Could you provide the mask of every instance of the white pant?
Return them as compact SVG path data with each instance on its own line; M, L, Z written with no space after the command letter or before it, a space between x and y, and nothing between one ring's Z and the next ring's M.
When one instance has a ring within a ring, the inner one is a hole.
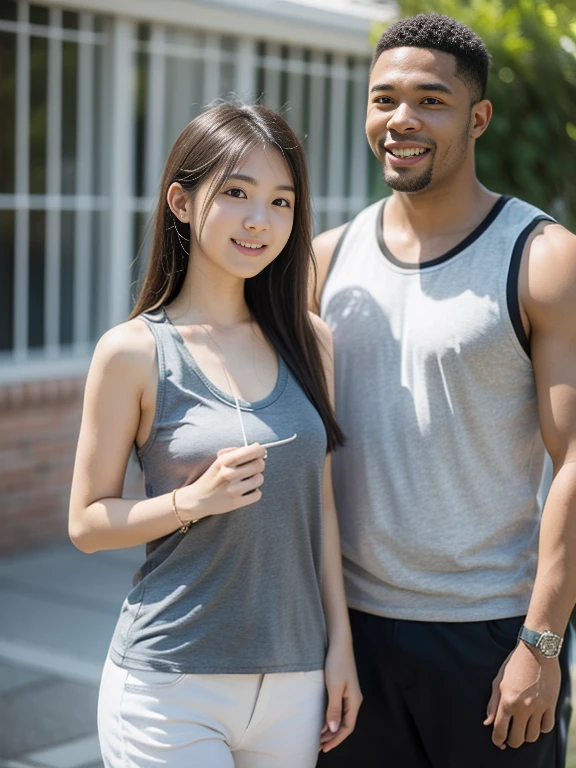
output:
M325 718L324 671L265 674L185 674L121 669L108 659L104 667L98 706L98 730L105 768L149 768L163 766L170 768L314 768L318 754L320 733Z

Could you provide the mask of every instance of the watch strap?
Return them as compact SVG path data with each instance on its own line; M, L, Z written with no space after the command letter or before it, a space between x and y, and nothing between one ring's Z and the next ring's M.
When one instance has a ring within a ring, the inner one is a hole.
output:
M526 642L533 647L537 647L539 639L542 633L528 628L523 624L520 629L518 634L518 638Z
M522 625L517 637L536 649L546 658L556 658L559 654L563 645L563 638L550 630L546 630L542 632L531 630L524 625Z

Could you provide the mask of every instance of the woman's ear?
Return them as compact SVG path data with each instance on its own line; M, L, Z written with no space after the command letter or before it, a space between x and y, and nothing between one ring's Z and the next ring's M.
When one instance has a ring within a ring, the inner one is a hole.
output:
M166 198L169 206L174 215L182 222L190 223L189 217L190 213L190 201L180 183L174 182L169 187Z

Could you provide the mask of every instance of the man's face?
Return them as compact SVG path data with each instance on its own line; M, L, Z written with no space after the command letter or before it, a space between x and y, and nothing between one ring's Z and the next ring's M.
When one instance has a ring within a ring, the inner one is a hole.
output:
M471 95L469 89L456 75L456 60L452 55L433 50L413 47L401 47L383 51L376 63L370 77L366 130L371 149L383 165L385 182L393 189L401 192L414 193L434 187L454 175L473 151L473 142L471 138Z

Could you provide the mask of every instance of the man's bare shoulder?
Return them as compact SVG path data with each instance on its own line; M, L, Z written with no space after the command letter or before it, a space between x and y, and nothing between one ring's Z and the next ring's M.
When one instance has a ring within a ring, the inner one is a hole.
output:
M564 227L555 223L548 223L537 233L529 244L527 254L527 278L523 292L525 305L531 319L545 315L559 318L564 315L573 319L576 315L576 236Z
M321 293L329 271L336 247L346 228L349 223L345 223L335 228L325 231L314 238L313 243L313 248L317 266L316 289L314 293L315 302L314 311L319 308L319 302Z
M330 349L332 345L332 333L327 323L315 313L309 310L309 317L313 328L316 334L318 340L321 345Z
M345 223L332 229L324 231L314 238L313 243L314 252L320 264L321 259L330 261L337 244L349 223Z

